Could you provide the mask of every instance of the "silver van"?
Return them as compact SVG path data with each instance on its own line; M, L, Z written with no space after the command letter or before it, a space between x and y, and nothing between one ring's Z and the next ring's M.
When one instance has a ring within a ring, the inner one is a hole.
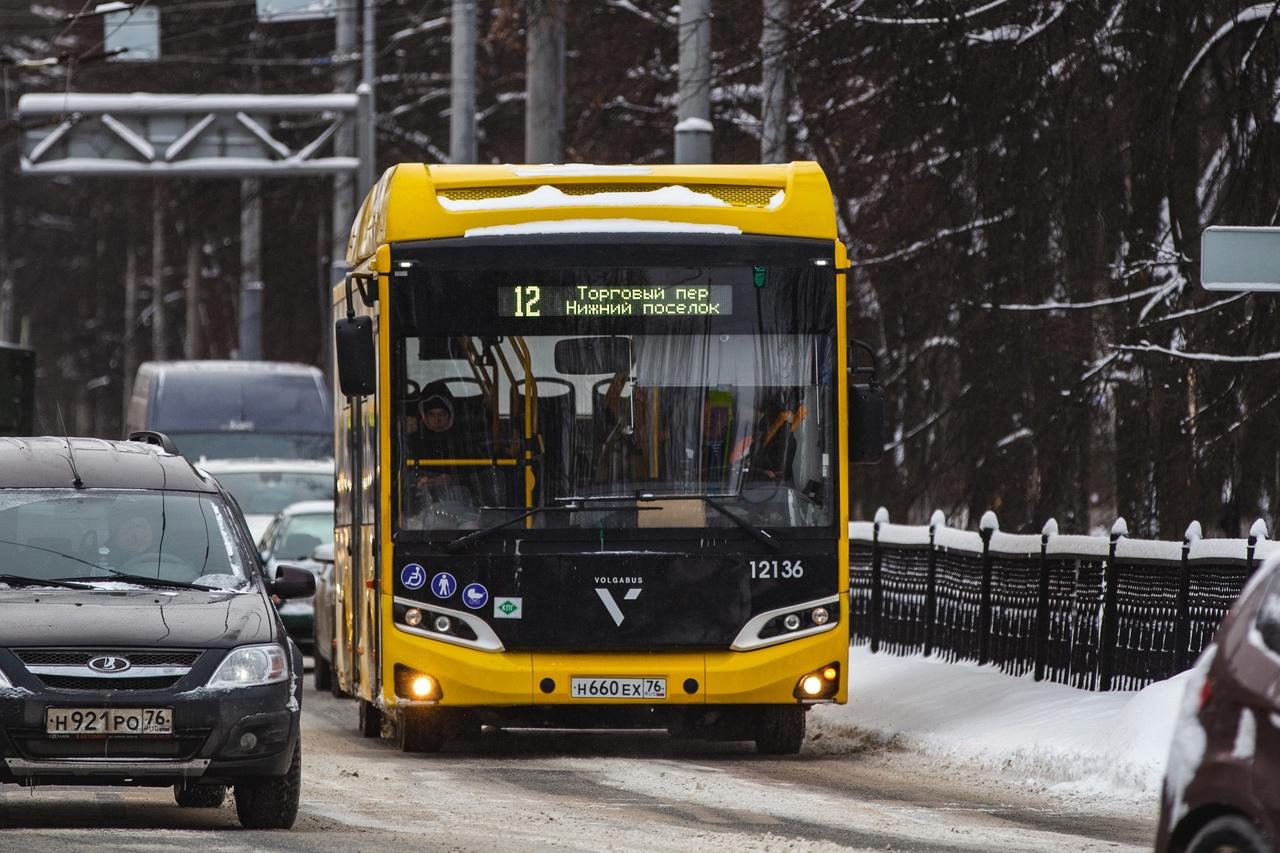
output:
M325 459L333 455L333 407L322 371L310 365L276 362L227 360L191 360L141 363L134 381L126 417L126 434L144 430L164 432L187 458L276 458Z

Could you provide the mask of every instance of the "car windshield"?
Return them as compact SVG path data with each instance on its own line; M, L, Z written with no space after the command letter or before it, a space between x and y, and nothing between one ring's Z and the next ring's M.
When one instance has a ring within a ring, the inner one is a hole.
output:
M249 458L296 459L325 459L333 456L333 439L331 431L322 433L265 433L236 431L214 432L193 432L171 431L166 433L181 453L191 459L245 459Z
M833 524L835 504L835 337L829 272L819 268L650 268L561 270L506 273L434 270L415 293L415 333L398 341L405 387L393 444L401 462L399 521L403 529L482 530L538 507L546 508L506 530L559 529L757 527L819 528Z
M235 534L234 510L217 496L177 492L114 490L0 489L0 573L32 579L109 581L121 574L226 589L242 589L248 584L247 564Z
M272 556L276 559L284 561L306 560L310 558L316 546L333 543L334 534L334 515L330 513L303 514L290 516L285 523Z
M234 496L242 511L247 514L276 514L292 503L310 500L331 500L334 495L334 478L331 472L250 471L234 472L215 473L216 479Z

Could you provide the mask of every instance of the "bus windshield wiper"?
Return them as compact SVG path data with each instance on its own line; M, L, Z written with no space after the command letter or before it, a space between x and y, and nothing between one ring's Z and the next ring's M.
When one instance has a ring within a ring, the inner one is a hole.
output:
M518 515L486 527L465 534L447 543L443 546L445 550L451 553L456 553L469 545L513 524L543 512L573 512L574 508L550 506L528 508L522 507L488 507L484 509L505 510L512 510L521 509L526 510Z
M159 578L127 573L107 567L98 567L111 574L111 579L152 587L166 587L207 591L218 591L216 587L184 581ZM78 581L82 583L101 582L109 578L73 578L66 581Z
M10 574L0 574L0 582L13 586L47 586L74 589L88 589L93 587L85 583L62 580L34 578Z
M570 504L579 503L617 502L623 500L633 500L639 502L650 502L680 500L699 500L724 516L772 551L778 551L781 546L767 531L750 523L731 511L715 498L722 497L698 493L688 494L661 494L639 491L632 495L620 495L593 497L574 497L556 499Z

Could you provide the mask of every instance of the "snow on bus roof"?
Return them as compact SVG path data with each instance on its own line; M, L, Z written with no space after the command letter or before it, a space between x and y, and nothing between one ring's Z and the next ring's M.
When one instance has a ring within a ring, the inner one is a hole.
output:
M742 234L738 226L621 218L603 219L572 219L535 221L505 225L487 226L468 229L464 232L464 238L477 237L542 234L593 233L691 233L714 234Z
M628 165L607 165L580 163L570 164L546 164L534 166L510 166L516 175L525 177L615 175L645 175L652 174L652 169L646 166Z
M513 196L465 199L453 199L441 194L438 199L441 206L452 211L495 210L537 207L666 206L702 206L729 207L728 202L707 193L697 192L684 186L674 185L643 191L608 191L577 195L570 195L551 185L542 185L528 192Z

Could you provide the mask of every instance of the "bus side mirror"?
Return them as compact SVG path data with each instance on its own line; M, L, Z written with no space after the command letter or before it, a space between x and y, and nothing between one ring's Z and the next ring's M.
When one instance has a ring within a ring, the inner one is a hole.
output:
M376 385L376 365L372 318L365 316L338 319L335 323L336 363L339 385L342 394L348 397L365 396L374 393Z
M853 384L850 388L849 448L850 460L854 463L873 463L879 461L883 452L884 414L884 389L876 383L866 384Z

